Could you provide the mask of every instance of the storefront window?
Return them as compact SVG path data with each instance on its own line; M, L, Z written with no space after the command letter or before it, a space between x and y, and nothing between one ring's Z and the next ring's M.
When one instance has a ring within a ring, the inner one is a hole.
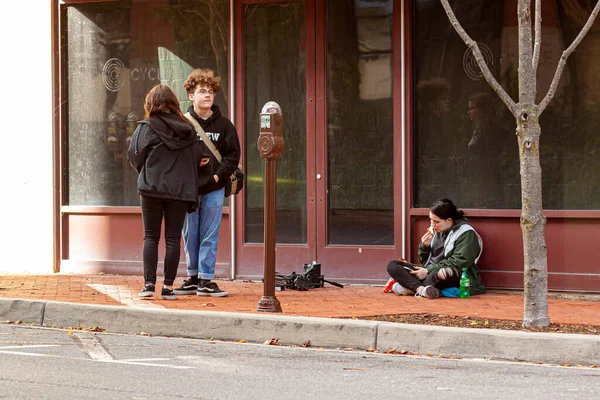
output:
M159 1L126 1L70 5L62 7L62 68L66 83L65 92L67 97L65 117L66 141L65 203L69 205L130 206L140 205L137 190L137 172L127 163L126 154L130 137L137 124L144 116L143 104L146 93L155 85L161 83L170 85L180 98L182 109L186 110L190 105L182 84L193 69L202 67L211 68L222 78L222 89L214 100L224 115L228 116L229 92L228 62L229 42L229 0L192 1L186 0L163 0Z
M462 208L521 209L518 147L515 132L515 120L484 79L470 52L451 26L439 1L415 1L413 22L415 75L414 155L415 207L429 207L434 200L443 196L450 197ZM596 21L588 35L569 59L554 99L541 117L542 129L540 159L542 167L543 205L545 209L574 210L600 210L600 137L597 133L600 117L600 22ZM492 73L513 99L517 101L518 36L516 14L516 0L462 0L451 2L457 17L469 35L478 42ZM541 56L538 71L537 103L546 95L561 53L575 38L591 12L591 2L582 0L543 1Z

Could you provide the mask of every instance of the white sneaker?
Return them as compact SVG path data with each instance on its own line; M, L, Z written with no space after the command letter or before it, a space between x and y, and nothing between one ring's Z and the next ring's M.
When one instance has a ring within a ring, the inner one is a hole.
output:
M396 294L401 296L407 294L407 289L402 286L398 283L397 282L393 284L391 291Z

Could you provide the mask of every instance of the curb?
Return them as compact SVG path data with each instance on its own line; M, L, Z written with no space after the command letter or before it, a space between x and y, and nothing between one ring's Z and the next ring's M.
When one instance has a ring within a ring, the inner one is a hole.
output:
M0 299L0 321L15 320L51 327L100 327L108 332L134 334L143 332L153 335L202 339L231 340L261 343L276 337L281 344L299 346L309 340L310 347L366 349L376 348L381 351L396 349L418 354L442 355L446 357L497 359L501 360L563 364L600 365L600 336L590 335L529 332L460 328L327 318L266 315L227 312L154 309L15 299Z

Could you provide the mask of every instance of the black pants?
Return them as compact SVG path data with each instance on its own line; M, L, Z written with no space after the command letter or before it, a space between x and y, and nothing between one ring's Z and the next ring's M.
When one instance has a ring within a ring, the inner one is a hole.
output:
M164 264L164 284L169 286L173 285L177 272L178 265L180 260L180 250L181 234L188 206L187 202L177 200L154 198L141 195L141 199L142 217L144 229L143 258L145 284L156 284L157 277L156 276L158 264L158 246L160 238L162 221L164 215L165 227L165 234L166 250Z
M396 260L393 260L388 263L387 270L391 277L402 286L415 292L419 286L427 286L432 285L438 289L442 289L450 287L458 287L460 284L460 275L455 268L451 268L452 272L446 270L446 275L445 279L441 278L438 273L428 274L426 278L421 281L408 271L415 270L417 265Z

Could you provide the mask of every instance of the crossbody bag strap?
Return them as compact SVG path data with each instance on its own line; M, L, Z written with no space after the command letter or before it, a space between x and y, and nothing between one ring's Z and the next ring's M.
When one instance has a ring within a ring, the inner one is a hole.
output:
M201 137L203 141L216 158L221 163L222 158L219 151L216 148L213 142L208 137L201 126L195 118L188 112L184 114L187 119L191 122L194 127L196 131Z

